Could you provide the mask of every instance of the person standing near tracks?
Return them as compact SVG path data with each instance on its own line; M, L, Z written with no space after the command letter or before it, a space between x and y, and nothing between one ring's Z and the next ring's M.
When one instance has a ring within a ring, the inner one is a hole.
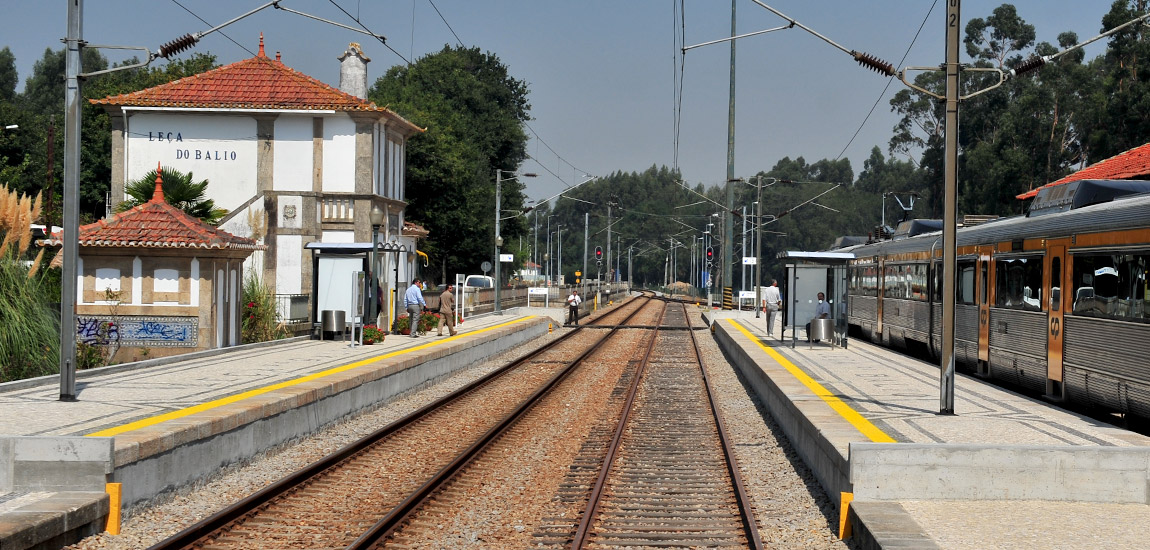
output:
M404 298L404 305L406 310L409 314L410 326L410 336L414 338L418 337L417 332L417 328L420 318L422 310L426 305L421 290L421 279L415 278L405 293Z
M771 284L765 290L764 302L767 314L766 325L767 337L771 336L777 315L781 308L782 304L781 296L777 284L777 280L772 279Z
M579 311L579 306L582 301L579 296L578 291L573 289L571 293L567 298L567 304L569 308L569 316L566 324L571 325L578 326Z
M438 336L443 336L443 330L445 323L448 327L450 336L456 336L455 324L456 322L454 308L454 297L453 292L454 286L449 284L440 296L439 309L441 316L438 325Z

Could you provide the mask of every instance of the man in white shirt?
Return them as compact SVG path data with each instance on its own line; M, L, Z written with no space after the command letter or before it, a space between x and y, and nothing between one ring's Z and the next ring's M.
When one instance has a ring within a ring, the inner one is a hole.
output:
M569 314L567 322L568 325L572 324L578 327L579 307L582 301L578 293L578 291L573 289L570 295L568 296L566 301L569 308Z
M777 315L781 308L782 303L780 292L777 285L777 280L772 279L770 286L765 289L765 293L763 301L767 314L766 325L768 337L772 335L773 329Z

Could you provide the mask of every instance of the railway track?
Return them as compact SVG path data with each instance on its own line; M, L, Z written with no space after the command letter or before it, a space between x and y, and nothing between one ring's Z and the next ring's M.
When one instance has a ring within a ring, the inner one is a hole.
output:
M679 303L660 324L688 330L658 330L652 338L611 439L607 446L587 445L588 454L601 454L601 462L592 469L582 460L582 468L572 470L571 480L544 528L535 533L535 546L556 548L715 547L763 548L721 417L717 411L686 310ZM598 473L593 484L579 499L576 487L584 486L592 471ZM572 506L583 503L583 511L573 513ZM563 521L575 517L579 522Z
M358 540L384 518L397 515L420 494L462 463L510 422L589 355L602 342L610 338L618 327L607 332L574 330L523 358L327 457L152 547L156 550L188 547L211 549L287 547L312 548L362 547L369 542ZM640 314L649 297L602 315L595 323L623 324Z

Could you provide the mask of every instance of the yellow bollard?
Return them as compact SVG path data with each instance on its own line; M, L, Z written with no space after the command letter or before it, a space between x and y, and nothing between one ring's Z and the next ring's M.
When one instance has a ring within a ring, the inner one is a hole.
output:
M549 322L549 325L548 330L549 334L553 332L553 323Z
M122 483L106 483L106 491L109 496L109 512L106 525L106 532L112 535L120 535L121 519L122 489Z
M844 539L851 537L851 526L849 520L849 506L853 499L853 493L847 492L841 492L840 513L839 538Z

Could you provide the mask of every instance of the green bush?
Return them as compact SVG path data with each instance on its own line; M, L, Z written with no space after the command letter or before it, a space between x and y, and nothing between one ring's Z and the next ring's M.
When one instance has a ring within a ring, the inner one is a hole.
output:
M276 309L275 296L270 287L262 282L255 274L249 272L244 281L241 337L243 343L253 343L285 338L289 333L286 327L276 319Z

